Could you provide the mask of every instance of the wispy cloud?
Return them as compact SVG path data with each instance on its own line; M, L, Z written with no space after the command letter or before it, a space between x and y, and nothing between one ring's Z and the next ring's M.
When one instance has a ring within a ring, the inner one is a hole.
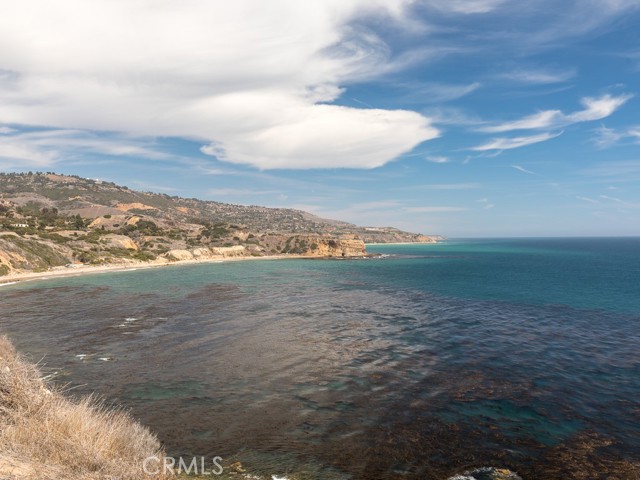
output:
M462 207L444 206L423 206L419 207L408 207L404 210L411 213L437 213L454 212L458 212L468 210Z
M592 121L602 119L611 115L619 108L632 98L632 95L624 95L614 96L607 94L597 98L587 97L580 99L585 109L568 114L564 114L561 110L549 110L541 111L518 120L480 128L480 131L491 133L496 133L528 129L543 129L564 127L575 123Z
M640 126L635 126L617 130L609 128L603 125L594 130L595 134L592 141L600 148L607 148L617 144L625 139L630 139L635 142L640 142Z
M517 69L498 75L498 78L524 84L548 84L565 82L575 77L577 72L575 69L559 71L538 69Z
M517 165L511 165L511 167L521 172L532 175L538 175L538 174L521 166Z
M117 156L136 157L157 160L169 160L177 157L160 150L153 139L143 138L133 138L116 134L103 134L73 129L52 129L21 131L17 129L11 129L3 134L0 144L0 158L4 159L6 163L15 167L44 167L53 165L62 160L70 160L79 155L96 154L111 156Z
M486 122L476 115L458 107L454 107L446 105L438 105L440 106L426 108L423 112L437 125L473 126L480 126L486 123Z
M593 204L599 204L602 203L598 201L589 197L580 196L576 196L576 198L582 201L587 202Z
M612 197L607 195L600 195L600 198L606 200L611 201L616 203L625 205L629 205L629 204L621 199L616 197Z
M518 148L537 143L543 142L560 136L563 132L557 133L545 133L536 135L507 138L496 138L484 144L479 145L470 149L474 151L490 151L494 150L499 151Z
M420 83L398 84L399 87L408 89L410 93L400 98L400 101L406 101L416 104L441 103L461 98L479 89L483 85L477 81L469 84L450 84L435 82L428 83Z
M634 209L640 209L640 203L636 202L632 202L616 197L605 195L600 195L599 199L600 198L608 202L612 205L616 205L619 207L627 209L629 208Z
M432 0L427 4L431 7L442 11L469 14L482 14L492 12L509 0Z
M424 159L432 163L443 164L443 163L447 163L450 161L448 157L444 156L428 156Z
M616 161L604 162L586 169L581 172L587 176L600 177L606 177L608 181L634 181L640 178L640 160L630 160L626 161Z

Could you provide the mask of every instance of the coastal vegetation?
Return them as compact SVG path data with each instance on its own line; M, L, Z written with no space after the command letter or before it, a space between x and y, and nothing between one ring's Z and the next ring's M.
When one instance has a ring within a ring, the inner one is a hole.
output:
M116 478L123 480L153 478L159 480L171 477L159 474L152 477L145 474L141 466L146 457L163 455L160 444L155 436L146 428L136 422L124 411L107 408L93 397L75 398L67 395L41 375L37 367L18 355L6 337L0 337L0 478L43 479L70 480Z

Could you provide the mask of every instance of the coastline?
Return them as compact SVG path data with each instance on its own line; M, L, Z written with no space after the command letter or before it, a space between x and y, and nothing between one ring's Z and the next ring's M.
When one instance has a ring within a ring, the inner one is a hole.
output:
M272 255L260 257L246 257L242 256L169 261L159 261L132 263L118 263L106 265L85 265L71 268L63 266L57 267L52 267L50 270L41 272L28 272L14 273L0 277L0 287L28 281L45 280L56 278L63 278L103 273L124 272L145 269L212 263L223 263L239 261L281 260L284 259L307 259L330 258L332 257L324 257L297 255Z
M103 265L84 265L75 267L57 266L41 272L27 272L13 273L0 277L0 287L28 281L48 280L54 278L65 278L92 274L122 272L146 269L212 263L221 263L241 261L258 261L292 259L319 259L344 258L342 257L328 257L309 255L288 255L271 255L258 257L248 256L210 257L206 258L170 261L165 259L146 262L140 262L134 263L126 262ZM373 246L396 245L435 245L441 242L395 242L393 243L370 243L364 244ZM374 254L368 254L362 257L348 257L351 258L363 258L377 256Z

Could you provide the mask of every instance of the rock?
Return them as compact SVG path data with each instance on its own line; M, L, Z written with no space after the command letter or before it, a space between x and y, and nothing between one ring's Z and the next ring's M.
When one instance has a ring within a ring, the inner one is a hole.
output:
M309 250L308 254L316 256L329 257L357 257L366 255L366 250L364 242L358 239L342 238L318 238L312 243L316 245L316 248Z
M191 252L194 258L200 259L204 259L209 258L212 256L212 251L208 248L196 248L192 250L191 251Z
M475 469L471 471L467 471L463 473L449 478L448 480L523 480L520 476L510 470L502 468L490 467L480 467L482 468Z
M147 205L140 203L130 203L126 204L122 203L116 204L116 208L121 211L128 211L133 209L142 210L157 210L157 208Z
M238 245L227 247L215 247L210 249L213 255L220 255L224 257L234 257L243 256L246 254L246 250L244 246Z
M171 260L176 261L192 260L194 259L193 255L190 251L186 250L181 250L177 249L175 250L171 250L166 253L166 257Z
M135 250L139 250L138 246L132 239L127 236L123 235L109 234L102 237L103 240L107 241L109 245L114 247Z

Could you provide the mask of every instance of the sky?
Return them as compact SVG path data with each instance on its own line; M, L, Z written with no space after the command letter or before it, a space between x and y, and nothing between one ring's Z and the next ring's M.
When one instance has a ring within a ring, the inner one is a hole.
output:
M240 204L295 208L365 226L392 226L410 231L452 237L640 235L640 3L636 0L331 0L235 0L231 2L204 0L20 0L0 0L0 171L52 171L115 182L133 189Z

